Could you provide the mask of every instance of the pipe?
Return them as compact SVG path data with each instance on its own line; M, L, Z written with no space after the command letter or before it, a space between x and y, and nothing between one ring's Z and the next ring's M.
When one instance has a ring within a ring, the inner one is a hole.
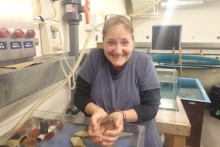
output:
M180 77L183 77L182 70L182 61L181 50L182 50L180 45L179 50L179 58L180 72Z
M71 33L69 33L70 49L70 56L75 56L76 61L77 60L79 55L79 41L78 37L79 39L78 34L78 25L69 24L69 32Z

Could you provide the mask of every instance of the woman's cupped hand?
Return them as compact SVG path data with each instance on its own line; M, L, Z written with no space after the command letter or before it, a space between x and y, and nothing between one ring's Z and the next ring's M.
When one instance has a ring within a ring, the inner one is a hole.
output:
M114 144L117 140L119 136L119 135L123 130L123 115L119 112L114 112L112 113L108 116L106 112L104 111L98 111L100 112L95 112L92 116L90 120L89 128L88 132L94 143L100 143L106 147L109 147ZM112 123L112 126L114 127L109 127L109 126L111 122L102 122L106 120L103 119L107 117L111 117L113 125Z

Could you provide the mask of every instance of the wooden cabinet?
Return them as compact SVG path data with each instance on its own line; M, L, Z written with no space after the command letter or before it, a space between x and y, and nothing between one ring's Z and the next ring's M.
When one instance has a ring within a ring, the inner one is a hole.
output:
M186 138L186 145L189 146L196 147L200 147L201 134L202 130L203 120L205 105L205 103L203 102L190 101L186 100L181 100L186 113L190 122L191 126L191 131L190 136Z

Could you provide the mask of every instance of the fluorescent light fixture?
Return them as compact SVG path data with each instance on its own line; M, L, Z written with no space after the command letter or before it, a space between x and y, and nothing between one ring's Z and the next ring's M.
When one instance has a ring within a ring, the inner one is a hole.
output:
M132 1L133 12L135 13L139 11L144 9L149 6L155 2L157 1L155 0L132 0L131 3ZM158 15L158 10L159 4L157 4L157 5L147 11L146 11L138 16L145 16L143 17L149 16L153 16Z
M173 7L178 8L185 8L192 7L196 7L204 3L203 2L202 0L188 1L177 1L173 2L169 0L167 1L169 2L161 2L161 8L170 8L168 7L175 8Z

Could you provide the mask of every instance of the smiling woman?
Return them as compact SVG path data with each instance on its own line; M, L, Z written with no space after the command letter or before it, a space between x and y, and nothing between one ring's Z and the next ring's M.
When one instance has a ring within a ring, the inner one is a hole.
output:
M123 122L140 124L145 126L145 143L144 147L162 147L162 143L158 131L155 119L160 103L160 85L156 71L151 58L149 55L133 50L134 44L133 29L131 21L126 16L116 15L107 19L106 20L103 30L103 39L104 49L98 49L92 50L83 65L78 75L74 101L74 104L78 107L80 111L84 112L86 115L91 116L88 133L95 143L100 143L105 146L112 146L118 138L120 133L123 131ZM104 118L107 116L112 118L113 122L113 128L109 130L105 130L102 126L99 125L99 120Z
M105 55L110 62L111 62L113 66L116 71L119 71L123 65L127 62L131 55L133 47L134 47L133 32L133 28L132 30L131 22L125 17L121 16L117 16L115 17L111 17L106 23L103 29L103 39L104 51Z

